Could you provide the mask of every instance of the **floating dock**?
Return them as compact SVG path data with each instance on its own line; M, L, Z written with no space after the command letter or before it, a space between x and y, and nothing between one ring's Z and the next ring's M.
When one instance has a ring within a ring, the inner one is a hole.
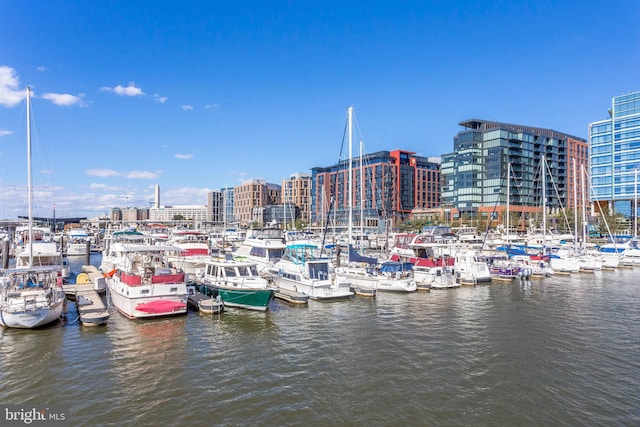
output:
M105 277L99 271L95 266L91 265L83 265L81 268L81 274L83 273L87 275L89 279L89 283L93 284L94 290L100 294L105 293L107 286ZM76 282L78 281L76 278Z
M364 288L357 286L351 286L351 291L355 293L355 295L363 296L368 297L374 297L376 296L377 290L372 288Z
M195 309L204 314L219 314L224 310L224 306L222 302L216 299L206 295L199 293L189 294L187 302L189 306Z
M82 272L76 278L76 284L68 285L63 286L66 296L74 296L81 323L86 326L96 326L106 324L110 316L108 311L93 283L91 283L89 274Z
M275 297L293 304L307 304L309 299L308 295L293 291L282 289L277 289L274 295Z

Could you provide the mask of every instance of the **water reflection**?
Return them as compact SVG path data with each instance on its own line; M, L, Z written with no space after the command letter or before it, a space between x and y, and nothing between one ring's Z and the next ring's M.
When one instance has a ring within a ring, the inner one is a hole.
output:
M0 330L0 400L10 402L71 401L73 425L302 425L439 425L631 425L640 410L637 386L640 381L640 340L636 326L640 321L640 293L633 271L574 276L410 294L380 294L375 298L357 298L329 303L313 301L302 307L275 301L266 313L232 308L220 315L204 316L191 312L186 316L133 322L114 312L106 328L90 329L63 324L41 331Z
M51 403L51 385L57 383L63 374L63 360L60 356L63 339L63 328L61 323L48 328L31 330L13 329L0 328L0 392L0 402L21 403L27 401L42 405Z

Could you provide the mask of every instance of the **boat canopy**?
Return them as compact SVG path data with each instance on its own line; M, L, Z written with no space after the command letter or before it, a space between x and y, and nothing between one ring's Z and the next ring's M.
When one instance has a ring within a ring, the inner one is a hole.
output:
M379 268L380 272L387 272L392 273L399 272L403 272L412 270L413 264L409 262L400 262L388 261L381 264Z

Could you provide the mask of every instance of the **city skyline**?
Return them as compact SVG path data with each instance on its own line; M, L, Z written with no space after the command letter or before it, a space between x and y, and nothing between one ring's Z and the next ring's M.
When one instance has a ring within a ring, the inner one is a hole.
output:
M450 152L461 121L476 118L553 129L587 139L588 124L606 118L612 97L640 90L636 75L638 35L633 26L640 12L637 2L619 1L613 9L591 2L498 2L488 5L484 2L408 4L313 2L301 6L256 2L178 5L171 2L156 2L152 8L120 1L88 6L72 0L30 4L2 1L1 38L14 41L0 49L0 158L5 166L0 177L2 192L1 218L15 218L26 213L26 142L23 92L28 84L34 90L34 199L36 216L51 216L54 204L58 216L99 216L118 206L148 207L154 200L155 185L161 185L163 205L206 205L208 191L240 185L244 180L259 179L278 184L292 174L334 164L347 156L340 151L347 107L353 105L366 152L401 149L431 158Z

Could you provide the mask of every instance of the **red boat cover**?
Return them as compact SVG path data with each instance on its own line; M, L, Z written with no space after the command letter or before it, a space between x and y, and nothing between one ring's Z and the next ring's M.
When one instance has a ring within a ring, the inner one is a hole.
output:
M436 259L412 257L407 260L416 266L427 267L450 266L455 266L455 258L449 257ZM399 261L400 257L396 254L393 254L390 258L390 260L395 261Z
M122 271L120 274L120 281L124 283L131 286L136 286L141 284L142 280L141 276L137 275L130 275Z
M156 275L152 276L152 283L155 284L183 283L185 279L185 273L178 273L180 274L162 275Z
M156 314L169 313L184 309L187 304L177 301L161 300L138 304L136 307L136 310L148 313Z
M205 255L209 255L209 253L208 249L204 248L190 248L192 249L187 249L186 252L183 252L183 256L187 256Z

